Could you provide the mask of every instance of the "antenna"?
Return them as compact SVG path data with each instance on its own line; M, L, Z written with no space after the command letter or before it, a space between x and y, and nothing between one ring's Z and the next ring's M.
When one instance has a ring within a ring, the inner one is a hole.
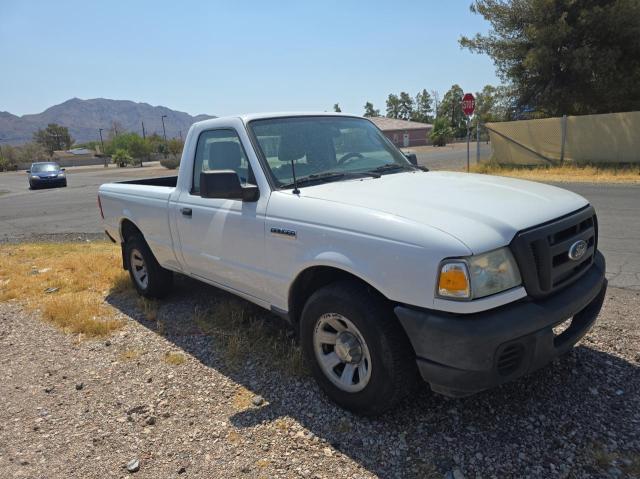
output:
M295 161L292 157L291 161L292 171L294 188L292 193L298 195L300 192L297 186L297 181L295 171Z

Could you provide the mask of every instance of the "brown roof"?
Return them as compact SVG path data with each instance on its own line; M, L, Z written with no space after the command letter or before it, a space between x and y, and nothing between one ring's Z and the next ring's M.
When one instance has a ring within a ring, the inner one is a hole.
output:
M433 125L425 123L410 121L403 120L384 117L369 117L368 119L372 121L375 125L383 131L398 130L405 130L428 129L432 128Z

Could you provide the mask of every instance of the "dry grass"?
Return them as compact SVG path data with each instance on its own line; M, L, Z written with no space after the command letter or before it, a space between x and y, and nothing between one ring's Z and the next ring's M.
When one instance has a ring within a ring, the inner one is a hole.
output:
M150 300L146 298L138 298L138 306L142 311L146 320L149 321L158 321L158 303L154 300Z
M120 360L125 361L132 361L136 360L142 355L142 351L135 349L130 349L122 352L119 355Z
M234 394L233 399L233 404L236 410L240 411L248 409L252 406L252 401L254 394L250 391L244 387L240 387Z
M100 337L105 336L118 329L123 325L122 320L108 319L110 315L109 307L105 306L100 297L89 292L78 292L49 297L42 305L42 313L44 318L66 332L74 334L81 334L88 337Z
M227 435L226 440L230 443L236 445L240 444L242 441L242 437L237 431L233 430L231 430Z
M640 183L640 165L598 164L588 164L582 165L568 164L553 166L525 166L503 165L490 161L471 166L471 172L477 173L511 177L546 182L583 182L606 183Z
M300 348L292 337L288 337L286 329L276 327L265 318L262 311L238 300L226 300L207 310L195 309L193 318L202 332L214 338L217 348L223 351L225 358L231 366L238 366L246 360L264 362L277 367L291 374L303 376L308 374Z
M104 300L107 295L135 295L135 290L131 285L128 275L121 267L120 251L117 246L105 242L91 243L34 244L0 245L0 301L16 299L22 301L27 308L41 311L44 318L63 330L89 338L102 337L123 326L124 322L116 318L117 311ZM212 308L194 310L193 319L201 330L212 337L217 349L222 351L231 367L239 366L248 360L267 363L291 374L303 376L308 374L300 348L285 328L274 325L262 310L239 300L224 300ZM136 303L146 320L156 322L156 332L162 336L167 332L167 326L156 301L140 299ZM179 353L170 353L163 359L169 364L178 366L186 361L185 356ZM133 353L121 359L132 360L137 358Z
M92 243L34 244L0 245L0 301L19 300L29 309L41 311L44 318L64 331L90 338L105 336L123 326L123 321L115 319L116 310L104 302L106 294L125 293L131 289L124 282L128 280L127 272L122 271L119 248L106 242Z
M181 365L186 361L186 359L184 355L180 353L172 352L167 352L164 357L164 361L168 364L176 366Z

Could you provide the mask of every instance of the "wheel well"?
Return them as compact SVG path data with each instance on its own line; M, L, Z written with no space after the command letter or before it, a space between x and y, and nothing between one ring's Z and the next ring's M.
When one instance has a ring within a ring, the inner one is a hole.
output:
M344 280L351 280L359 283L363 285L373 293L383 298L384 296L369 284L360 278L348 272L337 268L326 266L315 266L306 269L299 274L294 281L289 291L288 308L288 313L289 319L293 324L297 324L305 304L309 298L314 292L323 287L334 282Z
M138 227L131 221L127 219L124 219L121 224L121 234L122 242L125 243L127 239L135 235L139 236L144 239L144 236Z

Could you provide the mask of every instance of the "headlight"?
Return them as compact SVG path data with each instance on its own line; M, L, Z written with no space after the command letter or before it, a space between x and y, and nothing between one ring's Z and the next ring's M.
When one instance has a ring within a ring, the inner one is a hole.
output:
M443 263L438 280L438 294L442 297L452 299L472 299L484 297L512 288L521 284L521 279L516 262L508 248L501 248L490 252L465 258L449 260Z
M31 175L31 179L38 179L40 178L36 175Z

